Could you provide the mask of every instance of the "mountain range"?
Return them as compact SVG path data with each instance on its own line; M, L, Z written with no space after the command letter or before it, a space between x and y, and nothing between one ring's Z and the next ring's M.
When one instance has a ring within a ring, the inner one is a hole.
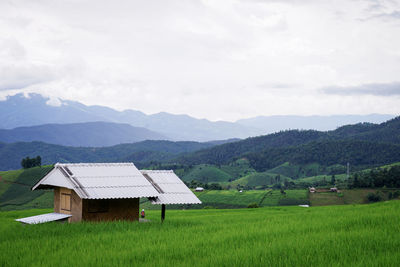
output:
M263 136L249 138L242 140L236 140L209 142L202 142L145 141L131 144L124 144L108 147L97 148L93 147L71 147L35 142L0 143L0 170L19 168L21 159L27 156L34 157L40 154L44 164L51 164L57 162L107 162L130 161L142 167L149 167L160 164L190 166L202 164L211 164L217 166L230 164L239 159L247 159L254 170L263 171L287 162L298 164L306 164L317 163L324 166L328 166L338 164L342 166L349 162L354 166L373 166L400 161L400 116L380 124L363 123L352 125L347 125L332 131L298 130L289 130Z
M39 141L51 144L55 144L67 146L102 147L115 145L123 143L133 143L148 140L166 140L168 138L160 134L141 127L135 127L128 124L105 122L88 122L85 123L50 124L26 127L19 127L12 129L0 129L0 142L8 143L19 142Z
M363 122L380 123L394 117L394 115L381 114L357 115L311 116L264 116L239 120L235 122L219 121L214 122L204 119L199 119L184 115L177 115L163 112L149 115L139 111L133 110L118 111L104 106L88 106L78 102L58 99L54 101L41 95L32 93L28 95L18 94L8 97L0 102L0 129L15 130L11 132L3 132L3 136L0 140L4 142L21 141L28 141L32 140L50 142L57 144L80 146L103 146L146 139L164 139L176 141L198 141L203 142L213 140L220 140L234 138L244 138L262 135L289 129L297 129L332 130L342 125ZM96 136L92 143L84 140L80 142L67 134L63 135L60 124L70 124L69 126L91 135ZM123 132L110 139L110 133L119 129ZM89 122L108 122L116 124L96 124L77 124ZM119 123L128 124L136 128L130 128L125 125L115 125ZM29 129L20 127L40 126L44 126ZM32 134L32 136L24 136L23 132ZM50 132L57 131L58 137ZM131 138L126 137L131 134ZM104 136L100 136L103 132Z

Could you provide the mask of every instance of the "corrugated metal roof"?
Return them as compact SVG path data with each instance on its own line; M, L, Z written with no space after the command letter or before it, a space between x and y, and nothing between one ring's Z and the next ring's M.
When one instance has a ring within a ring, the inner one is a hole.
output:
M48 213L50 214L45 214L34 216L18 219L15 220L26 224L36 224L48 222L62 220L71 217L72 215L57 213Z
M153 186L139 186L137 187L134 186L130 187L99 187L85 188L90 197L87 198L92 199L103 199L124 198L150 197L159 196L158 192L154 188Z
M152 204L201 204L201 202L196 196L181 180L172 170L141 170L142 173L150 178L149 180L155 185L155 187L160 189L160 194L157 198L151 199Z
M34 190L42 185L59 186L59 184L70 185L66 188L71 188L78 194L80 198L87 199L131 198L150 197L157 197L159 194L153 186L132 163L91 163L63 164L57 163L55 166L56 171L48 174L32 188ZM65 181L60 182L61 178Z
M170 194L172 193L168 194L162 194L156 198L151 200L152 204L199 204L203 203L193 194L182 193L178 193Z
M78 177L78 179L82 186L86 188L89 187L133 187L146 186L150 186L149 182L141 175L139 176L116 176L100 177Z

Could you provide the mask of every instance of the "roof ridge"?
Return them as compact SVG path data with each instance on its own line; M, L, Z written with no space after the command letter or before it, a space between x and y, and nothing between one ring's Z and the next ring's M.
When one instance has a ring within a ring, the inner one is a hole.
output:
M154 187L151 184L149 185L135 185L121 186L123 185L119 186L86 186L83 188L126 188L130 187L128 188L146 187Z
M120 162L118 163L56 163L55 166L64 166L85 167L104 166L130 166L135 165L131 162Z
M140 172L156 173L174 173L174 171L172 170L140 170Z

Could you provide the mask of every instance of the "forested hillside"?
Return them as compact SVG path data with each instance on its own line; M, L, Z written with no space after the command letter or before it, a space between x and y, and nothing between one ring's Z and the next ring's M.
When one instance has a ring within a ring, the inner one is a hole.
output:
M177 161L184 164L199 164L203 163L214 164L226 164L235 160L241 157L250 157L252 165L260 170L273 167L288 161L292 161L300 163L308 163L312 161L330 165L330 164L351 162L356 165L390 163L398 160L397 148L400 143L400 116L387 122L378 125L365 123L345 126L332 131L327 132L294 130L281 132L269 135L245 139L234 143L230 143L195 152L191 154L180 157Z
M32 157L41 156L43 164L52 164L58 162L105 162L134 161L137 165L143 162L148 162L156 160L166 160L171 159L177 155L182 153L186 153L209 147L214 146L213 142L208 143L190 142L152 141L144 141L131 144L124 144L108 147L101 148L89 147L71 147L49 144L41 142L20 142L8 144L0 143L0 170L19 169L21 160L27 156Z
M268 149L261 152L245 154L245 157L249 160L252 167L259 171L264 171L286 162L301 164L317 163L324 166L328 166L338 164L345 165L349 162L354 166L361 166L365 167L385 164L393 162L400 161L400 146L391 144L365 142L363 141L347 140L345 141L322 141L314 142L304 145L293 147Z

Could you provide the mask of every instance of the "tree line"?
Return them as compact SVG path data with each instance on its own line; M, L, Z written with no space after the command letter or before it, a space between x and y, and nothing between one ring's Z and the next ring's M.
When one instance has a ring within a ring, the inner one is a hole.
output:
M42 157L38 156L34 158L27 157L22 159L21 164L21 165L24 169L33 168L31 167L41 166L42 162L41 158Z
M390 168L383 168L373 169L369 171L365 172L360 172L356 173L350 178L348 182L349 188L379 188L383 187L394 188L400 188L400 166L394 166Z

